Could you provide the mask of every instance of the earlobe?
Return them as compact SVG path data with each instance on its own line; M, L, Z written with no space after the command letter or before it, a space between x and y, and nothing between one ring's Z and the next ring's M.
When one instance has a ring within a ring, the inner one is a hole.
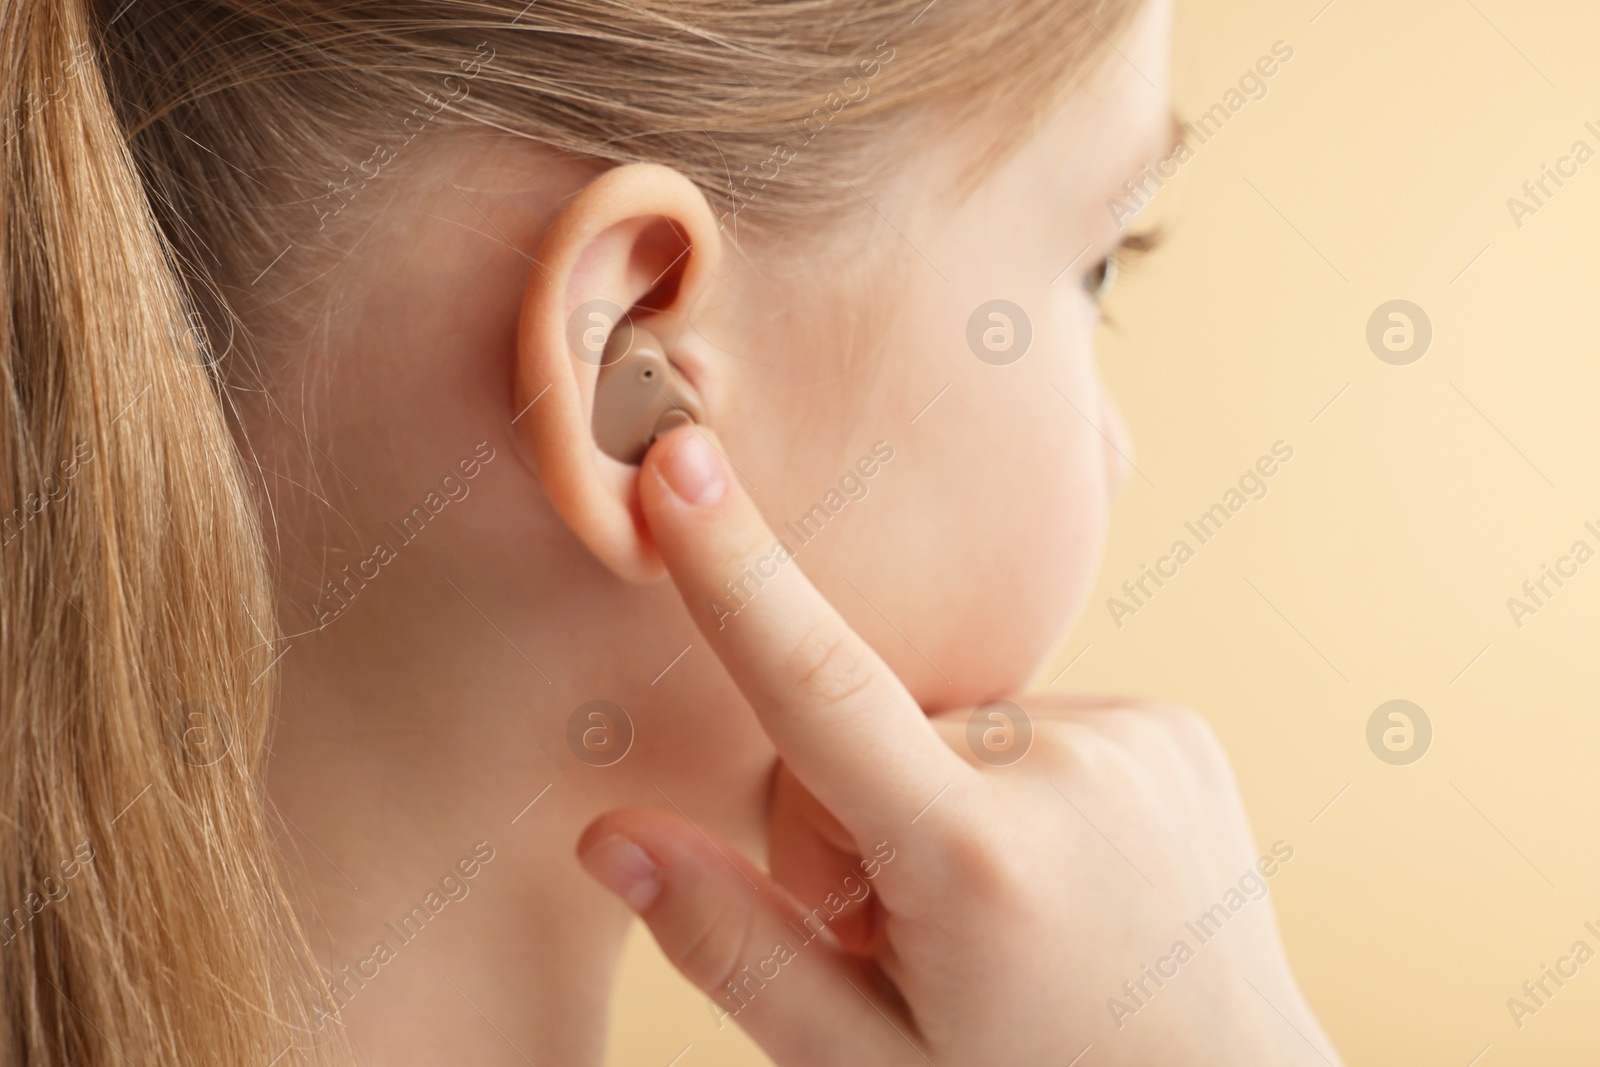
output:
M558 514L598 559L626 581L654 581L664 574L663 564L640 514L637 495L638 468L611 456L597 443L594 405L607 344L615 330L642 326L664 343L670 358L672 344L685 334L691 310L713 278L721 253L721 240L710 208L698 187L672 168L634 163L605 171L571 199L543 238L524 296L518 326L515 393L516 430L533 460L544 489Z

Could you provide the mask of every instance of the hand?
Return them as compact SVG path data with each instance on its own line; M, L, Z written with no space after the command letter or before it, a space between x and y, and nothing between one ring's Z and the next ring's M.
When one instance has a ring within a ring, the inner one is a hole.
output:
M646 808L610 812L588 827L578 847L584 866L640 913L668 958L784 1067L852 1064L961 1067L1130 1064L1338 1064L1334 1051L1298 992L1279 942L1265 886L1294 855L1289 841L1257 856L1225 756L1198 715L1178 709L1043 697L1024 701L1035 735L1023 759L993 767L968 745L968 713L927 717L895 675L789 561L734 618L710 607L742 564L769 553L776 539L699 428L668 434L648 455L639 480L643 513L685 602L772 740L781 759L770 819L771 875L673 813Z

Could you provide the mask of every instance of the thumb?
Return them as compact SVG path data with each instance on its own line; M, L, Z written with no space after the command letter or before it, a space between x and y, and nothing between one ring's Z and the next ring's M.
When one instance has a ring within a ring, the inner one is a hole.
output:
M580 862L597 879L639 914L674 967L710 998L720 1023L727 1017L736 1022L782 1067L820 1067L855 1063L906 1065L923 1057L906 1036L911 1026L877 994L867 967L841 954L797 903L763 871L724 842L715 841L700 828L671 812L640 808L607 812L587 828L577 847Z

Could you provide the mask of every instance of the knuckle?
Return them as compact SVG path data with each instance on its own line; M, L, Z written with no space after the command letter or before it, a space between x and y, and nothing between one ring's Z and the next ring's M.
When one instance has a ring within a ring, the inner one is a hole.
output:
M831 707L848 701L873 687L877 674L874 664L859 639L841 624L830 620L811 628L795 646L790 655L788 664L794 696L812 706Z
M1105 732L1127 747L1143 754L1168 749L1203 749L1213 738L1209 725L1200 714L1182 705L1151 701L1144 701L1119 707L1108 717Z
M1186 743L1204 745L1216 745L1216 737L1207 719L1198 712L1186 706L1162 703L1148 704L1144 709L1150 717L1166 726L1176 738Z
M1131 753L1147 775L1169 789L1208 789L1233 780L1232 768L1220 738L1204 716L1190 708L1173 704L1149 703L1131 710L1125 742Z
M1222 742L1206 717L1190 708L1176 705L1161 704L1150 706L1149 714L1165 729L1169 744L1174 746L1180 758L1191 764L1213 768L1227 766L1227 759Z
M670 963L693 984L704 992L713 993L732 982L740 970L749 942L755 916L754 906L747 901L727 901L702 915L699 922L685 931L685 936L662 948Z
M1021 839L1015 826L1009 826L998 819L969 819L946 828L941 845L943 862L953 885L961 886L961 898L980 907L1019 908L1029 899L1039 880L1034 861L1038 851Z
M1070 765L1079 759L1081 748L1086 744L1093 744L1093 730L1081 723L1070 720L1047 720L1036 729L1034 746L1040 753L1047 768L1056 768Z
M1086 723L1071 722L1058 725L1049 732L1044 744L1051 757L1051 765L1062 770L1072 780L1107 786L1125 777L1128 769L1128 750L1120 738L1099 726Z

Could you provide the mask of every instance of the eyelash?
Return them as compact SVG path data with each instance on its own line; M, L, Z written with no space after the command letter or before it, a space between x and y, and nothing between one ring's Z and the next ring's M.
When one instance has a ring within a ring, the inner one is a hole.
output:
M1158 231L1153 230L1129 236L1107 256L1097 263L1083 278L1083 286L1090 299L1099 304L1104 301L1113 288L1121 270L1153 252L1161 245L1163 235Z

